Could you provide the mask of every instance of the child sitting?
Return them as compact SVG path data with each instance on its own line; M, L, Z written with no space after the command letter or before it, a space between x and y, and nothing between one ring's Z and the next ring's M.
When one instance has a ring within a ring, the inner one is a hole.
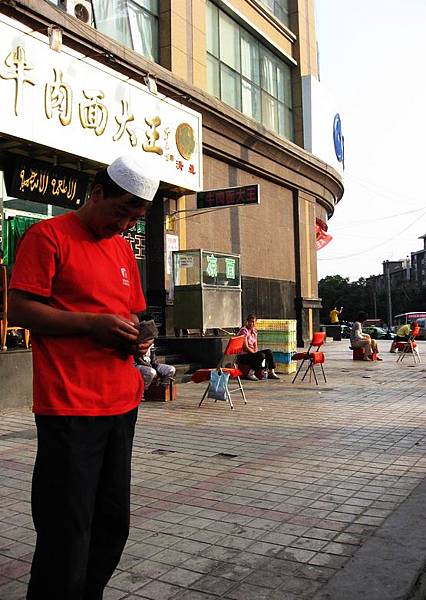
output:
M167 383L174 379L175 372L176 370L174 366L157 362L155 354L154 342L148 349L145 355L135 359L135 365L140 372L144 380L144 389L147 390L155 378L159 379L161 383Z

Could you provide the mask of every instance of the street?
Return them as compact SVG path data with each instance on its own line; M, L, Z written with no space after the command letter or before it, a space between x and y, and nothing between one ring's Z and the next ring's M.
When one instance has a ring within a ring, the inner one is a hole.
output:
M426 562L426 518L424 514L426 495L426 363L414 366L411 355L396 365L396 355L388 352L390 341L380 341L383 363L353 362L348 340L325 344L327 382L309 383L291 385L292 375L283 375L280 381L244 382L248 403L246 407L235 393L233 410L226 403L207 400L198 408L205 384L179 384L177 401L168 403L152 402L141 405L134 447L131 532L122 560L104 596L105 600L211 600L219 598L238 600L350 600L388 600L409 598ZM30 409L3 413L0 422L0 599L24 600L35 536L31 520L30 484L37 439ZM426 342L419 342L420 354L425 361Z

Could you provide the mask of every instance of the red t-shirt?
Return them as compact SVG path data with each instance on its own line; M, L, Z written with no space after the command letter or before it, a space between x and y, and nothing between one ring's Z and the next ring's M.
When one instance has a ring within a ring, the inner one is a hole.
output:
M135 258L128 242L118 235L108 239L99 239L93 236L73 212L35 224L27 231L19 246L9 288L47 298L50 306L66 311L115 314L126 318L146 308ZM90 335L50 335L34 333L32 337L33 363L33 410L36 414L74 416L102 416L124 414L139 405L143 389L142 377L134 366L132 357L124 357L117 350L105 347Z

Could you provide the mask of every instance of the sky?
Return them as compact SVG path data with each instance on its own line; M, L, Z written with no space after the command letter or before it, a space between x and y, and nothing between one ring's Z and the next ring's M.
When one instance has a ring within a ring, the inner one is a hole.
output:
M352 280L383 272L383 260L403 260L413 251L423 249L423 241L417 238L426 232L426 0L316 0L316 20L320 67L320 79L334 98L341 116L345 145L344 195L328 224L333 240L318 252L318 278L338 274Z

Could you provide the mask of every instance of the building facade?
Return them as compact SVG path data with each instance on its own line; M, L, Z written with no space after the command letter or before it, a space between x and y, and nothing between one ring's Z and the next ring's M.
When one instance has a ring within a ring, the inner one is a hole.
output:
M157 171L162 182L149 217L128 235L140 266L149 305L166 334L174 331L174 291L171 262L173 250L199 249L240 256L242 316L251 311L264 318L297 318L299 344L310 336L319 322L316 257L316 223L327 223L344 191L339 169L315 155L307 142L309 111L316 98L304 81L316 81L318 72L313 0L57 0L4 0L0 5L0 149L2 242L7 264L12 265L16 238L32 222L80 206L92 174L121 154L137 154L150 170ZM260 203L241 206L225 194L215 207L198 209L196 192L258 185Z
M421 290L426 287L426 235L418 237L423 241L423 248L417 251L410 252L410 257L396 261L383 261L383 274L370 277L369 281L373 282L378 293L386 291L388 273L389 275L389 284L392 290L402 289L408 287L413 290Z

